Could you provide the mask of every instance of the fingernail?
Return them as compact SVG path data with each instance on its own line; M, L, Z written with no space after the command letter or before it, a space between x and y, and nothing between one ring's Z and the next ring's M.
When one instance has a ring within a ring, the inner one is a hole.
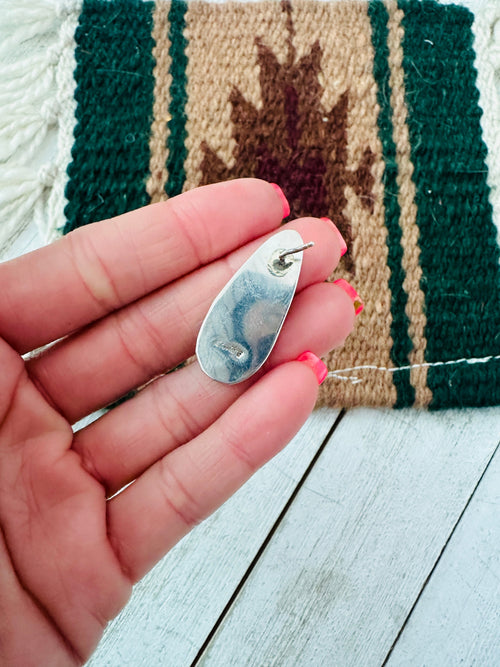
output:
M282 190L277 184L273 183L269 184L274 188L280 197L282 202L283 212L283 218L287 218L290 213L290 207L285 195L284 194Z
M333 284L337 285L347 293L353 303L356 315L360 314L364 308L364 304L362 300L356 291L346 280L342 279L337 279Z
M316 376L319 386L326 378L328 373L328 369L322 360L313 353L309 351L305 351L295 360L305 364L311 368L314 372Z
M331 223L336 233L339 240L341 251L340 256L341 254L341 258L347 251L347 245L339 230L332 220L326 217L325 217L320 218L320 219Z

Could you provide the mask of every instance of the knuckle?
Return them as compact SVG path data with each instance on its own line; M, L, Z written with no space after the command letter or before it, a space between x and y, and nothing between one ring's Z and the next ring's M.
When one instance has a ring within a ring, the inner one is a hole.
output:
M152 404L154 408L157 423L161 429L164 435L163 439L169 449L185 443L197 435L201 430L201 426L193 413L194 411L187 406L182 399L169 389L168 382L161 383L157 381L151 385L152 393Z
M75 437L73 448L80 457L81 465L84 471L88 473L92 477L105 489L107 497L109 494L109 490L107 485L106 476L101 472L97 457L92 447L80 447L77 439Z
M166 506L181 522L189 531L200 523L206 516L206 511L195 496L187 487L174 467L167 456L162 460L160 470L160 489Z
M203 222L204 217L196 203L195 198L188 196L189 192L171 200L168 212L172 220L174 228L182 234L185 250L189 249L197 265L204 265L213 255L213 242L208 228Z
M76 230L67 236L70 256L76 274L80 278L83 288L97 305L100 312L105 313L118 308L122 302L120 295L112 275L106 263L101 257L92 239L92 235L88 233L88 229Z
M239 432L234 427L230 427L226 424L223 430L223 441L227 450L234 459L244 468L247 475L249 476L253 475L260 466L258 462L252 454L250 449L245 443Z
M132 308L117 312L112 319L119 345L128 359L139 369L141 380L151 378L163 369L165 358L166 344L160 331L149 318L142 311L140 305L136 304Z

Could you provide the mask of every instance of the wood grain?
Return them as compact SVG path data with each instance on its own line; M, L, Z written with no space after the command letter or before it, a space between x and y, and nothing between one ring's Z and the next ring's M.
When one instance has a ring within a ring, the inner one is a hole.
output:
M497 450L481 482L413 612L387 664L391 667L420 664L429 667L451 667L457 665L480 665L484 667L494 667L500 664L500 480L500 451Z
M412 411L390 412L359 410L348 413L326 447L279 528L199 663L204 666L237 665L305 665L309 667L328 665L381 665L498 443L500 409L434 413ZM480 641L489 642L486 634Z

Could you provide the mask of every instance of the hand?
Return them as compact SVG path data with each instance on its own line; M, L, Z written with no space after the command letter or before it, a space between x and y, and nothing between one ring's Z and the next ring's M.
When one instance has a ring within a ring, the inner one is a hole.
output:
M165 202L75 231L54 244L0 266L0 664L18 667L82 665L95 647L107 622L125 605L133 586L181 537L231 495L260 466L279 451L305 422L317 398L317 378L308 366L293 360L306 349L320 355L343 342L353 326L354 310L347 294L337 286L323 282L339 262L340 241L331 222L309 218L289 223L316 246L305 253L297 293L274 351L259 376L239 385L220 385L204 375L196 362L155 380L133 398L73 435L71 424L180 363L194 353L196 334L212 300L245 259L281 224L282 204L278 193L266 182L249 179L203 187ZM57 340L54 345L25 361L21 355ZM133 479L133 483L114 498L109 498Z

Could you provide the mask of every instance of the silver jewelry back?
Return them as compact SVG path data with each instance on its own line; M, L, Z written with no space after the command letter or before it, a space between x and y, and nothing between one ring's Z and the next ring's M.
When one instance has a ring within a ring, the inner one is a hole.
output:
M276 341L295 293L302 263L302 251L313 244L304 244L300 234L294 230L287 229L273 236L256 250L221 291L212 304L203 322L197 339L196 352L202 370L210 377L218 381L231 384L241 382L252 376L266 361Z

